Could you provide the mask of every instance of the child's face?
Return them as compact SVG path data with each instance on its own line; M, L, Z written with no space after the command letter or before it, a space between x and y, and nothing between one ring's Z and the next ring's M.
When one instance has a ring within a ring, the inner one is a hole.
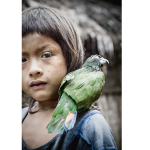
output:
M30 34L22 38L22 90L26 93L28 94L35 99L39 101L50 100L58 99L58 93L59 87L64 76L66 75L67 71L67 67L65 59L62 52L61 48L52 38L41 35L40 35L36 33L34 34Z

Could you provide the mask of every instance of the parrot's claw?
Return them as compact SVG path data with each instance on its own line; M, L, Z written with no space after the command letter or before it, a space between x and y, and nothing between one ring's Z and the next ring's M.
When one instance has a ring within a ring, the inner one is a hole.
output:
M100 111L101 109L96 106L92 105L91 108L92 110L96 110Z

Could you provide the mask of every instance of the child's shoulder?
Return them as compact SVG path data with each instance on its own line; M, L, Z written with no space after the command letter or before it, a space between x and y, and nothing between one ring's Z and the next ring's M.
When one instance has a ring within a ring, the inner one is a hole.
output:
M112 150L117 150L115 142L111 129L106 121L100 111L94 110L89 110L82 119L79 126L78 127L78 135L79 135L91 145L95 149L106 147L112 148Z
M24 107L23 109L22 107L22 111L28 110L30 108L28 107Z
M100 111L96 110L90 110L86 112L82 115L82 116L80 120L81 120L80 123L80 130L84 130L85 128L88 129L88 128L93 129L91 128L95 129L96 127L99 128L99 127L102 128L109 128L109 127L106 121Z
M95 110L91 110L88 115L84 118L83 118L82 122L83 120L83 124L81 128L82 131L86 129L88 131L89 128L91 132L92 129L93 131L98 129L99 131L103 131L103 134L106 130L106 132L110 131L110 128L107 122L103 116L100 111Z
M96 110L90 110L82 120L83 122L82 128L88 127L89 128L92 126L97 126L103 128L107 128L105 127L109 128L109 126L103 116L100 111Z
M76 133L79 134L85 132L87 132L88 135L90 133L88 132L89 130L93 132L95 132L95 130L103 131L110 130L110 128L103 116L100 111L96 110L87 110L85 111L84 111L80 113L77 115L76 126Z

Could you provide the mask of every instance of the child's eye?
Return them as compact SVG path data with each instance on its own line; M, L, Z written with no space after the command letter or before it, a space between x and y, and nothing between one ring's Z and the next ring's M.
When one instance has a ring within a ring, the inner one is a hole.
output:
M42 58L47 58L53 56L51 54L47 53L45 54L44 55L43 53Z
M26 58L22 58L22 62L23 62L27 61Z

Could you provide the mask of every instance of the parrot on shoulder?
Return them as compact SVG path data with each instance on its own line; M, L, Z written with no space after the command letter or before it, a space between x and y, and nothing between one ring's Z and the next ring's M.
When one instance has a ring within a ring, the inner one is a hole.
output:
M101 70L101 68L109 62L108 60L96 54L97 55L93 55L86 60L80 69L74 71L67 74L63 79L60 86L59 91L59 101L53 113L53 114L52 118L47 126L48 133L53 133L57 132L62 134L64 130L69 130L74 127L76 120L77 114L80 110L85 109L91 107L92 103L97 100L100 96L102 92L103 87L105 83L105 78L104 74Z

